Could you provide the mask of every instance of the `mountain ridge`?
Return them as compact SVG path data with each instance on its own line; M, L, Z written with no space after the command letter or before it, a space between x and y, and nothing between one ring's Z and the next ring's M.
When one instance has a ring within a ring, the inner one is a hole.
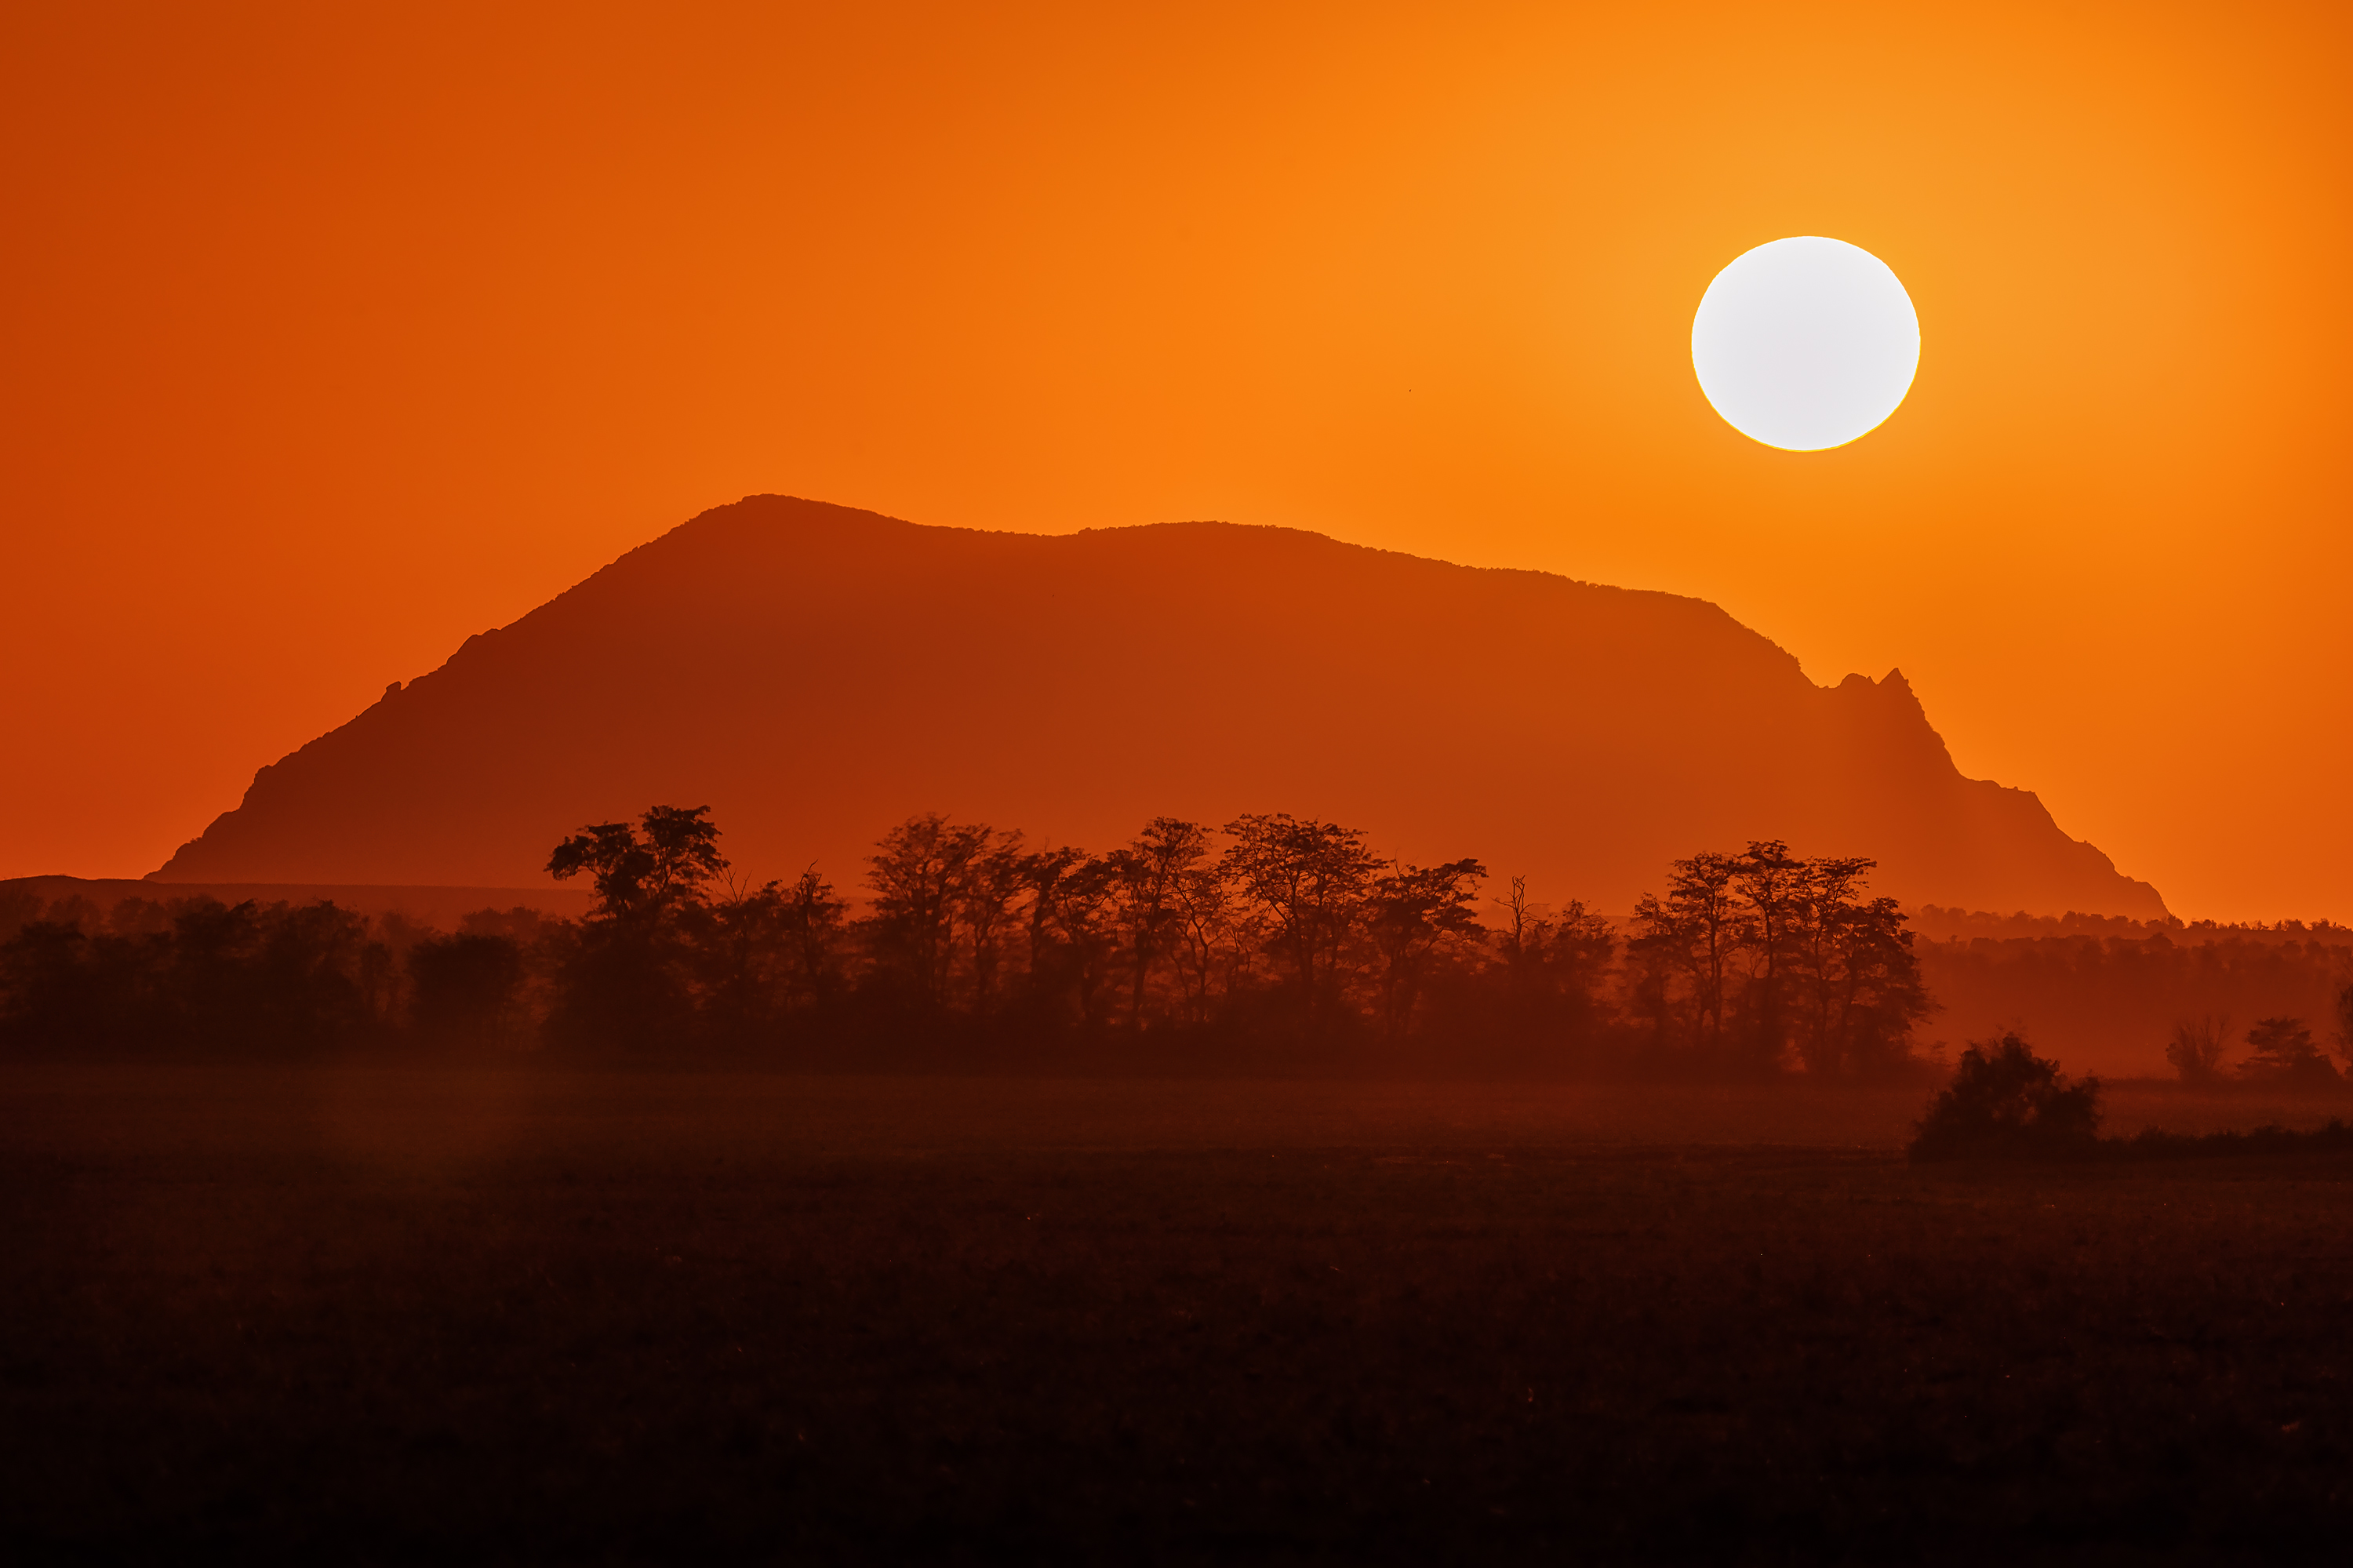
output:
M663 800L712 805L740 866L788 876L811 861L849 888L873 836L911 813L935 809L1102 850L1163 811L1217 823L1248 810L1288 810L1365 825L1385 849L1419 862L1476 853L1501 877L1526 873L1535 897L1626 908L1675 854L1779 836L1802 852L1874 854L1883 889L1912 901L2041 913L2162 914L2162 899L2060 829L2032 793L1961 776L1902 672L1816 686L1792 654L1706 600L1511 567L1468 567L1282 527L1194 521L1036 535L930 526L798 498L759 496L709 510L627 553L510 624L470 636L434 672L392 686L349 722L259 770L245 799L152 874L153 879L512 885L536 874L556 836Z

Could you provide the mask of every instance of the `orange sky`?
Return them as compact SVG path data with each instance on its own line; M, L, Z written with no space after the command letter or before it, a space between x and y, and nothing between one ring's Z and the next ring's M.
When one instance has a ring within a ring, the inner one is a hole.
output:
M1235 7L508 7L37 8L16 16L5 58L5 442L9 673L1 694L0 874L142 874L238 798L254 770L690 513L753 492L797 493L933 523L1043 531L1198 516L1305 526L1353 541L1707 597L1796 652L1817 681L1902 666L1968 773L2024 786L2190 917L2353 916L2346 364L2353 333L2348 26L2316 5ZM1795 233L1850 239L1895 268L1923 322L1920 377L1893 420L1850 449L1797 455L1749 443L1707 408L1688 367L1689 318L1714 271L1751 245ZM1590 679L1567 669L1497 671L1502 680Z

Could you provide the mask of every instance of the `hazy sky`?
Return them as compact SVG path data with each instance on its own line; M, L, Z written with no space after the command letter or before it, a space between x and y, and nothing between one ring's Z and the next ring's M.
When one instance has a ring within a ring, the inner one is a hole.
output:
M239 797L254 770L686 514L751 492L796 493L933 523L1040 531L1200 516L1298 525L1388 548L1705 596L1794 652L1817 681L1903 667L1967 773L2025 786L2188 916L2353 916L2348 618L2348 95L2346 24L2319 5L1239 7L562 7L36 8L15 18L5 59L5 442L11 768L0 771L0 874L142 874ZM1691 314L1716 270L1758 242L1804 233L1862 245L1902 277L1922 322L1919 378L1892 420L1851 448L1790 454L1748 442L1707 408L1687 356ZM1597 682L1608 670L1497 669L1504 682Z

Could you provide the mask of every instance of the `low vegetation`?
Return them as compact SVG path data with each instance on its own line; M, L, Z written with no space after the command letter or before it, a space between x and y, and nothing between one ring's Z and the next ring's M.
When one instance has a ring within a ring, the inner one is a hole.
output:
M1946 1009L1939 1020L1958 1037L1976 1038L2026 1025L2046 1048L2059 1044L2072 1061L2147 1064L2147 1071L2171 1070L2184 1086L2206 1094L2256 1090L2330 1093L2353 1033L2353 931L2331 923L2232 926L2094 919L1966 918L1931 906L1915 912L1922 981ZM2308 1030L2313 1048L2284 1074L2245 1022L2280 1020Z
M1331 1074L1890 1083L1942 1076L1944 1046L1924 1041L1924 1024L1948 1002L1962 1021L2033 1016L2075 1050L2134 1029L2199 1093L2327 1096L2345 1086L2329 1051L2353 1061L2353 950L2336 926L2211 928L2089 919L1992 921L1927 907L1928 940L1894 903L1867 892L1868 859L1793 856L1777 841L1676 861L1628 919L1535 902L1517 878L1498 891L1473 858L1425 866L1380 857L1359 830L1282 813L1243 816L1219 829L1159 817L1124 847L1098 855L935 815L910 820L877 843L855 901L814 869L786 884L735 882L708 811L661 806L629 822L595 823L555 846L547 869L594 889L586 918L552 920L531 909L478 910L449 933L337 908L128 898L107 912L71 897L46 906L0 886L0 1045L20 1052L307 1056L356 1046L449 1054L746 1061L788 1069ZM2037 1139L2032 1118L1952 1135ZM2263 1004L2241 1042L2220 1005ZM2306 1019L2317 1014L2336 1025L2325 1044Z
M2353 1130L2335 1118L2320 1128L2293 1131L2270 1124L2253 1130L2186 1135L2148 1127L2129 1139L2100 1138L2102 1084L2095 1076L2073 1081L2013 1032L1993 1041L1972 1044L1964 1052L1949 1084L1933 1097L1908 1150L1915 1164L1959 1160L2063 1161L2267 1156L2353 1151ZM2301 1046L2309 1051L2308 1033L2274 1028L2269 1037L2302 1035ZM2255 1080L2289 1087L2295 1080L2282 1075ZM2211 1044L2211 1033L2188 1035L2202 1046ZM2272 1025L2293 1024L2293 1020L2270 1020Z
M1678 861L1622 930L1576 903L1551 910L1513 881L1505 898L1482 899L1486 870L1472 858L1425 866L1380 858L1356 829L1282 814L1242 816L1219 831L1164 817L1108 854L1029 846L1019 834L926 815L891 832L870 858L861 910L814 870L788 884L734 885L707 811L667 807L570 835L551 854L550 874L592 885L594 908L577 923L484 910L448 935L334 909L125 902L110 914L53 907L0 948L0 1026L19 1047L116 1051L244 1048L295 1055L361 1041L641 1058L723 1056L820 1068L1056 1068L1084 1071L1317 1070L1760 1078L1798 1072L1820 1080L1889 1081L1922 1071L1914 1027L1930 1010L1903 914L1865 891L1868 859L1799 859L1773 841Z
M2098 1149L2100 1081L2094 1077L2073 1083L2059 1072L2056 1062L2037 1056L2014 1032L1996 1041L1971 1045L1963 1053L1951 1081L1932 1098L1909 1152L1915 1162L1968 1159L2068 1159L2087 1156Z
M2197 1135L2181 1134L2153 1128L2146 1128L2129 1139L2103 1140L2103 1147L2116 1157L2138 1160L2165 1160L2353 1152L2353 1127L2348 1127L2341 1118L2332 1118L2321 1128L2298 1130L2270 1123L2249 1131L2228 1130Z

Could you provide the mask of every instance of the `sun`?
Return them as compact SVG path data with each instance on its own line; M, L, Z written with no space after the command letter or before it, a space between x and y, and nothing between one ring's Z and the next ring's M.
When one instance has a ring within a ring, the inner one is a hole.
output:
M1904 400L1916 372L1920 348L1919 323L1909 295L1892 270L1870 251L1835 238L1794 236L1759 246L1737 257L1715 278L1700 302L1692 328L1692 357L1703 391L1718 413L1742 433L1766 445L1794 450L1820 450L1851 442L1882 424Z

